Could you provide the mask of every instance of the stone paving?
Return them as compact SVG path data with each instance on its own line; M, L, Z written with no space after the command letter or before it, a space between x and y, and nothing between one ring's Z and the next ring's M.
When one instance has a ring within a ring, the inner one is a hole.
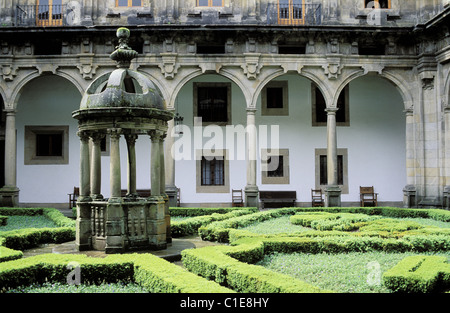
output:
M139 253L149 253L163 258L169 261L175 262L181 260L181 251L185 249L200 248L206 246L217 245L220 243L214 242L202 241L201 238L197 236L190 236L192 237L174 238L172 239L172 243L168 245L167 249L156 251L145 250L125 252L124 254ZM28 257L36 255L48 253L65 254L84 254L93 257L105 257L110 254L106 254L102 251L78 251L74 241L59 244L45 244L36 248L25 250L23 251L24 257Z

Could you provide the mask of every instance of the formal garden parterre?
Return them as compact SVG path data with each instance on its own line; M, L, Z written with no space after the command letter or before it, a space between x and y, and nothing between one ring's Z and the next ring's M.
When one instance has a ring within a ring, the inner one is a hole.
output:
M23 258L23 250L45 243L58 243L75 240L75 222L54 209L33 209L1 208L0 212L2 228L8 225L8 220L14 216L46 217L53 225L5 231L0 227L0 285L3 292L16 288L37 284L54 283L64 284L71 269L66 266L71 262L77 262L83 274L84 283L99 284L131 282L146 291L155 293L168 292L207 293L234 292L281 293L336 293L353 291L332 284L321 286L314 282L293 274L293 268L309 270L302 259L294 259L301 256L316 257L332 260L341 256L357 258L372 254L395 256L379 276L383 289L363 289L363 292L447 292L450 287L450 211L436 209L366 208L286 208L261 211L255 208L171 208L171 214L174 218L171 228L173 238L199 235L203 240L216 241L225 244L195 249L182 250L182 267L148 253L140 254L109 255L104 258L94 258L83 255L60 254L48 254ZM275 258L294 260L290 268L284 269L271 260ZM365 272L361 285L366 283L367 272ZM343 264L347 271L351 271L351 266Z

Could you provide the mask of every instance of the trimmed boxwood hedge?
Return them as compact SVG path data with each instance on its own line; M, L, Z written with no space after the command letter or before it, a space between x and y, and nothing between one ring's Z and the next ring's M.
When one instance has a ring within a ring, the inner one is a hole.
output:
M67 266L74 261L80 266L81 283L106 283L122 281L133 281L150 292L185 293L229 293L233 291L187 271L183 268L151 254L134 254L112 255L102 258L92 258L84 255L58 254L45 254L36 256L2 263L0 270L0 285L4 288L14 288L47 282L54 282L67 283L67 277L73 268Z
M240 207L218 208L209 208L177 207L170 207L170 216L181 216L190 217L199 216L210 215L214 213L223 214L229 213L235 211L246 210L255 213L259 211L257 207Z
M255 254L262 258L263 252L262 242L256 241L244 245L233 247L221 246L207 247L199 249L190 249L182 251L182 255L183 265L190 271L228 287L238 292L253 293L307 293L330 292L283 274L273 272L263 267L249 264L240 261L256 259Z
M22 257L23 254L19 251L13 251L16 250L22 250L32 248L45 243L60 243L75 240L75 221L64 216L59 210L52 208L0 208L0 214L7 216L17 215L26 216L36 216L41 215L45 216L59 227L53 228L33 228L21 229L10 231L0 232L0 246L10 249L0 249L0 262Z
M384 284L390 289L396 292L405 292L424 293L446 291L450 286L450 265L448 262L446 257L438 256L428 256L418 255L404 258L395 266L383 274Z
M202 226L207 225L215 221L221 221L235 217L251 214L255 211L249 210L243 209L245 210L229 210L229 212L220 214L218 213L212 213L211 215L197 216L192 217L182 221L177 221L171 222L171 233L173 238L192 235L198 233L198 229Z

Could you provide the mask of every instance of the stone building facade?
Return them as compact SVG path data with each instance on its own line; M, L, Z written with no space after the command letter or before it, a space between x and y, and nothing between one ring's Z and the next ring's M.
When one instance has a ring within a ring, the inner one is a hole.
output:
M113 70L116 66L109 56L117 44L115 34L116 27L125 26L131 30L130 46L139 53L130 67L148 76L163 95L168 109L184 117L181 127L171 120L166 141L166 190L175 202L178 188L183 206L230 206L232 189L243 189L246 205L258 205L258 190L291 190L297 192L297 205L311 206L310 189L321 188L327 193L327 205L359 205L359 186L374 186L380 205L449 207L450 175L450 49L449 21L450 2L446 0L247 0L162 0L7 0L0 3L0 103L2 110L0 129L0 194L2 205L46 206L67 206L67 196L79 182L80 144L76 134L77 124L70 116L78 107L83 93L94 79ZM150 189L149 161L138 157L147 153L151 143L137 141L138 167L144 169L137 179L138 189ZM109 163L109 138L102 144L102 162ZM106 189L101 193L107 197L111 191ZM108 173L102 173L102 179L108 180Z

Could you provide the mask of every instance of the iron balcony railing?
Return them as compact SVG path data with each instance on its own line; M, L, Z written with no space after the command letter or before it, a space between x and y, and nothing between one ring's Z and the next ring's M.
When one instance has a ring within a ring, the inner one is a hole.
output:
M322 9L321 4L306 4L301 0L285 0L284 2L280 1L276 4L268 5L267 20L268 24L276 25L320 25L322 22Z
M68 25L66 17L70 11L66 5L23 5L19 6L16 6L15 23L16 26L43 26L43 27Z

